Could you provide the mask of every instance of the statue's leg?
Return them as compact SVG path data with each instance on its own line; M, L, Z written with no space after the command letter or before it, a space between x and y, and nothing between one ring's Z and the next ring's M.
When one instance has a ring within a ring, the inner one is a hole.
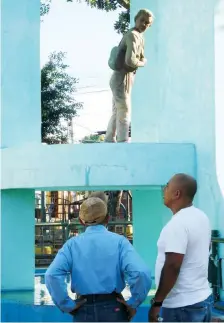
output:
M129 138L129 105L128 103L124 101L119 105L119 109L117 111L117 142L128 142Z
M132 73L127 73L124 78L122 86L118 89L117 90L116 100L117 114L117 142L128 142L129 138L129 126L130 122L131 104L131 92L133 81L133 77Z
M116 216L119 216L120 208L120 206L123 194L123 191L118 191L116 205Z
M108 124L108 125L105 138L105 142L116 142L116 117L117 111L115 101L113 97L112 102L112 115Z

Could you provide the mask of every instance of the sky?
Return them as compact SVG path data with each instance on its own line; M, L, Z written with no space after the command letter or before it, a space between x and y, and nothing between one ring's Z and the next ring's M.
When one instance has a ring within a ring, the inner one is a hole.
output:
M41 66L46 62L50 53L54 51L62 51L67 52L67 62L70 67L68 71L69 74L79 79L79 83L77 87L78 91L75 95L76 100L84 103L84 109L80 111L80 117L74 119L74 136L76 140L80 139L98 130L105 130L112 111L112 99L109 87L109 82L111 71L107 64L108 57L113 46L117 45L121 38L115 31L113 26L118 16L118 12L111 12L109 13L88 7L85 3L79 3L75 1L72 3L60 0L53 0L51 6L50 13L44 17L41 26Z
M107 124L111 114L112 107L111 103L112 99L109 87L109 82L111 71L107 64L108 58L111 48L119 43L121 36L116 33L113 27L119 12L109 12L109 13L88 7L85 3L75 1L71 3L64 0L53 0L51 6L50 13L44 17L41 26L41 66L47 62L49 54L54 51L62 51L67 52L67 58L66 62L70 67L68 71L70 75L80 79L75 96L77 101L83 102L85 108L79 112L80 116L74 119L74 134L75 140L81 139L85 136L93 133L98 130L106 130ZM223 62L224 52L224 43L223 39L224 31L223 25L224 17L224 0L219 0L216 10L215 28L216 66L215 76L216 84L215 98L216 102L216 135L217 171L221 186L224 191L224 99L223 89L224 79L224 66Z

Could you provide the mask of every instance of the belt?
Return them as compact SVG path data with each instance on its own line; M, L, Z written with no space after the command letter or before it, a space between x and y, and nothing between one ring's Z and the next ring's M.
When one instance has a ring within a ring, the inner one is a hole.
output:
M121 294L114 292L113 293L107 294L96 294L80 295L79 294L78 299L81 300L85 299L87 302L88 303L101 302L105 301L114 300L117 298L123 299L123 296Z

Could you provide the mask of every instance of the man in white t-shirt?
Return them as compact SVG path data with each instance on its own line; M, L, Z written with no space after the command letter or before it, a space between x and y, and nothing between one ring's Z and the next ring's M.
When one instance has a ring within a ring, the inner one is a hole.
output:
M197 189L197 183L195 179L185 174L176 174L168 183L164 189L164 204L173 212L173 217L162 230L157 244L158 252L155 271L157 290L154 298L152 299L148 317L149 322L157 322L160 314L164 322L210 322L211 318L212 298L208 280L208 269L209 253L211 237L211 230L209 220L205 213L192 205Z

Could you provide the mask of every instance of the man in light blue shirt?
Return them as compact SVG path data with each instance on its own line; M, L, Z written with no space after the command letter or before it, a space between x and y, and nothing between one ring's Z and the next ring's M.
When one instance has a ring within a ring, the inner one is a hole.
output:
M87 227L84 233L67 241L59 252L46 272L46 285L56 306L62 311L72 314L75 320L81 322L110 322L129 321L135 314L138 307L145 299L151 287L151 276L149 271L142 259L140 258L128 240L122 236L108 231L106 227L108 220L106 203L101 199L97 197L90 197L82 204L79 217L81 222ZM68 273L71 273L71 290L78 295L78 299L74 301L68 296L67 287L65 280ZM126 303L121 294L126 285L125 280L130 287L131 297Z

